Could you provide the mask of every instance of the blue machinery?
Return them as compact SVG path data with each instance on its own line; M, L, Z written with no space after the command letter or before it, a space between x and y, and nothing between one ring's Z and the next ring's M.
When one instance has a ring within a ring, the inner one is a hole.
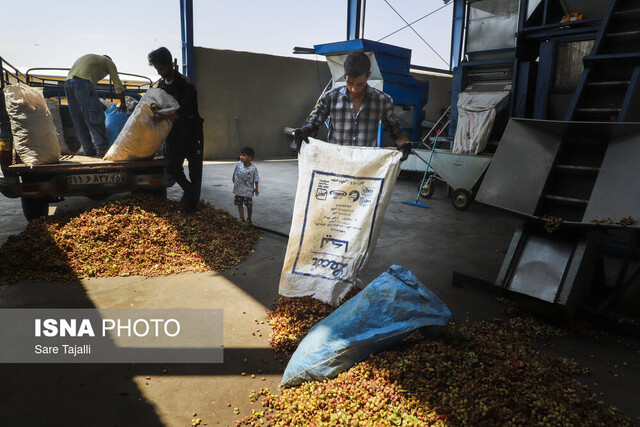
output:
M425 115L423 108L427 101L428 95L428 82L419 82L409 74L411 53L409 49L402 48L365 39L357 39L347 41L318 45L314 45L315 53L326 56L333 78L333 87L344 85L344 78L342 66L347 55L354 51L363 51L369 55L372 63L372 75L369 81L370 86L383 91L393 98L397 114L403 127L409 130L411 141L418 141L421 137L421 125ZM377 140L381 142L381 134Z
M453 72L451 108L451 125L447 132L451 137L455 132L458 119L457 103L461 93L505 92L509 95L508 106L497 114L490 140L500 140L510 118L531 118L547 120L614 121L640 121L640 54L636 47L640 37L638 10L623 0L453 0L453 13L451 43L451 68ZM315 52L329 57L357 50L371 52L379 64L384 91L390 94L400 109L399 116L413 109L416 113L405 127L411 128L411 141L419 140L422 107L427 100L428 88L421 88L409 74L410 50L361 39L364 25L364 0L347 0L347 41L315 46Z
M639 121L640 113L633 105L638 103L640 54L636 48L640 35L636 10L621 0L600 1L594 0L454 0L451 60L454 73L452 85L452 133L457 121L457 100L461 92L504 90L509 92L509 105L496 120L492 139L499 140L510 118L530 118L550 120L615 121ZM604 70L606 63L614 64L611 70Z
M369 82L371 86L383 91L392 97L396 106L396 112L404 129L409 131L411 141L420 141L422 129L421 125L425 115L423 108L428 98L428 82L419 82L410 75L411 50L360 38L364 31L364 0L347 0L347 41L318 45L314 46L315 53L326 56L333 76L333 87L338 86L344 83L342 65L347 55L354 51L362 51L368 54L372 63L372 75ZM378 135L378 145L382 145L382 128Z
M521 297L546 313L573 314L581 306L590 315L600 315L616 304L640 276L640 222L626 213L640 211L638 189L626 183L639 181L637 161L640 155L640 52L637 47L640 39L640 11L637 1L615 0L454 0L454 49L461 51L452 86L452 121L456 120L456 102L460 94L501 90L509 93L510 102L493 128L494 139L501 140L476 196L478 201L504 210L524 219L524 223L515 233L495 283L496 287ZM454 282L474 285L474 279L454 273ZM606 265L618 265L618 271L605 276Z

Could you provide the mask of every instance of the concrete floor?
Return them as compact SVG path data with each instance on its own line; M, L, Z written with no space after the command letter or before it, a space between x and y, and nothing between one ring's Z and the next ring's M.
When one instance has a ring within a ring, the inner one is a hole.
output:
M250 392L265 386L276 392L284 366L278 362L268 344L269 326L254 321L267 321L266 311L277 296L279 279L287 239L264 232L253 255L239 266L226 271L176 275L149 279L138 277L87 279L68 284L25 281L0 287L0 307L199 308L224 308L224 364L21 364L0 366L0 425L189 426L192 418L200 418L209 425L230 425L261 405L249 401ZM519 219L475 203L465 212L454 210L443 186L439 186L427 209L406 205L402 201L415 200L418 184L415 177L401 175L393 193L371 263L361 277L366 284L395 263L407 267L448 305L456 319L483 319L498 315L499 304L493 296L474 289L451 287L451 278L454 271L493 282ZM606 333L599 338L558 338L548 350L555 355L572 358L591 369L593 375L584 380L596 393L634 419L640 420L640 398L637 389L640 378L640 343ZM297 163L293 160L256 162L261 177L260 196L254 200L254 224L288 234L297 180ZM209 162L205 165L202 198L237 215L231 191L234 162ZM26 227L18 200L0 198L0 244ZM88 199L69 200L58 205L57 210L96 204ZM170 188L168 197L179 200L181 192L176 188ZM235 406L241 410L239 416L232 413ZM252 335L259 328L262 336Z

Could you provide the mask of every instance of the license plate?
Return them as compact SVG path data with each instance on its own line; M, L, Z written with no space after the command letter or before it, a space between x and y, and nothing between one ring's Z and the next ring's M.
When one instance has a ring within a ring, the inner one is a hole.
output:
M107 184L119 184L124 182L124 174L120 173L96 173L94 174L88 174L74 175L68 176L67 180L68 184L72 185L76 185Z

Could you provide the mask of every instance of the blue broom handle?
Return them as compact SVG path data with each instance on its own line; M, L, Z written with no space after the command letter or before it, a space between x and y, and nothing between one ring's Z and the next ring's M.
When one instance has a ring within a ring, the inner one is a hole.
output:
M416 202L418 202L421 190L422 190L430 165L431 160L436 146L438 138L442 129L439 129L434 140L429 158L421 184L416 198Z

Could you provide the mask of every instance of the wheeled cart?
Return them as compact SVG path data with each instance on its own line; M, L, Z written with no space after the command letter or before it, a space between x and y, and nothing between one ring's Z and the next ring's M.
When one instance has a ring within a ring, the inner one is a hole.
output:
M420 191L422 198L430 198L434 192L434 180L438 179L444 181L452 189L451 196L452 203L455 208L461 210L466 210L473 199L479 181L491 162L492 155L455 154L450 150L440 149L428 150L414 149L413 153L426 163L429 169L427 178L424 182Z

